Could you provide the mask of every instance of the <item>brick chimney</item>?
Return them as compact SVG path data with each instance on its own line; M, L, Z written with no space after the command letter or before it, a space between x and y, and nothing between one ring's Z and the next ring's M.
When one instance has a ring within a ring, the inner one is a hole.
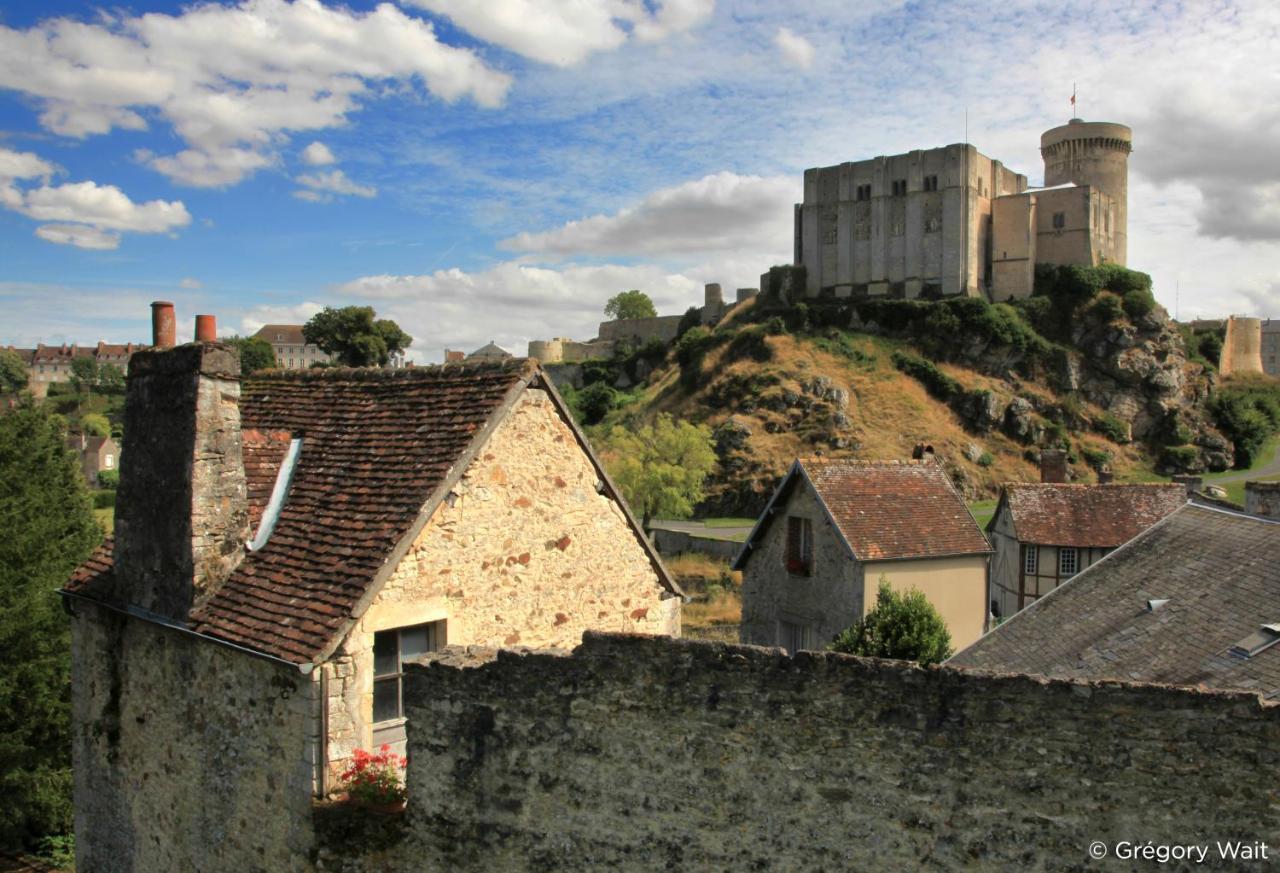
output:
M1171 477L1172 482L1181 484L1185 487L1187 497L1190 498L1200 491L1203 486L1203 481L1202 477L1188 474L1179 474Z
M170 349L137 352L130 363L126 389L125 428L129 449L123 456L116 514L114 556L117 599L178 621L185 621L192 607L210 597L238 565L250 534L240 426L239 352L222 344L194 343Z
M200 342L215 342L217 339L216 320L214 315L204 314L197 314L195 318L195 341Z
M1040 462L1041 482L1059 484L1068 482L1067 471L1067 452L1060 449L1042 449L1040 456Z
M158 349L165 349L172 348L176 343L176 321L173 302L165 301L156 301L151 304L152 310L152 346Z
M1114 474L1111 468L1104 464L1097 472L1097 480L1098 484L1111 484L1114 478Z

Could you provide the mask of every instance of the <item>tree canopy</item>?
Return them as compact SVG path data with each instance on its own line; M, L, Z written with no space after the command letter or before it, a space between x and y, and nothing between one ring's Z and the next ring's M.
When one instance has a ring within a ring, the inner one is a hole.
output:
M277 363L273 346L267 340L257 337L249 337L231 336L224 341L237 348L240 354L241 368L241 376L247 376L257 371L275 368Z
M944 621L922 592L913 588L903 593L895 591L884 575L880 576L876 607L836 637L830 647L832 651L865 656L917 661L922 665L938 663L952 655L950 636Z
M59 418L29 399L0 417L0 529L6 533L0 540L0 848L30 847L43 835L69 833L71 823L69 629L54 592L103 537L91 512L88 495Z
M0 349L0 393L15 393L25 390L28 386L28 371L20 355L12 350Z
M604 308L605 315L613 319L630 319L655 317L657 313L653 303L648 295L637 289L632 289L618 294L609 299Z
M639 513L646 528L654 517L663 516L679 518L689 516L703 496L704 480L717 462L709 427L676 420L664 413L651 425L629 429L614 427L605 442L605 453L610 472L630 506Z
M348 306L338 309L327 307L309 320L303 328L304 339L327 353L336 357L341 365L356 367L388 365L392 355L408 348L414 339L402 331L394 320L376 319L373 307Z

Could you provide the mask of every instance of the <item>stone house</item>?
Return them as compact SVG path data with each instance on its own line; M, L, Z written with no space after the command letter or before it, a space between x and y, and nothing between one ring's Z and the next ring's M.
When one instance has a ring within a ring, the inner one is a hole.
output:
M1182 505L1114 551L1018 613L946 663L953 666L1042 675L1067 679L1109 679L1253 691L1270 700L1280 700L1280 573L1280 522L1193 502Z
M208 793L227 759L216 743L301 741L307 749L307 775L262 790L325 794L356 748L403 743L402 663L447 644L570 648L591 628L678 636L682 597L537 363L525 360L406 369L271 371L241 380L235 351L217 344L200 343L136 355L128 376L125 421L132 439L119 490L114 536L69 580L63 591L72 619L77 830L93 870L110 853L114 803L164 816L168 801L137 786L155 767L185 773ZM244 799L229 798L200 816L245 815ZM182 759L204 743L210 758Z
M986 619L987 564L991 549L944 470L932 458L918 461L797 460L779 485L732 566L743 572L741 642L782 647L790 651L824 648L832 638L874 607L881 576L897 590L918 588L942 615L956 649L967 645L983 632Z
M253 338L264 340L272 346L276 360L276 366L282 369L307 369L317 363L328 363L332 360L330 355L321 350L318 346L308 343L303 334L303 325L291 324L266 324L254 334Z
M68 439L69 445L78 455L82 472L89 487L97 487L99 473L118 469L120 454L118 446L110 436L103 437L89 436L82 434L73 434Z
M1004 485L994 516L985 529L994 549L991 570L991 613L997 618L1007 618L1055 588L1186 503L1186 490L1181 484L1081 484L1041 483Z

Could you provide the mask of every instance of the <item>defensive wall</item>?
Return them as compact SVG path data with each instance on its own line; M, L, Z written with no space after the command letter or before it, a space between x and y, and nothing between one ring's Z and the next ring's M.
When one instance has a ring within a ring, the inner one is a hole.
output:
M1280 788L1268 777L1280 763L1280 707L1252 695L1111 682L1055 681L809 652L790 659L776 650L672 639L589 634L574 654L451 649L410 667L405 692L409 714L409 809L395 824L376 820L365 830L336 808L317 818L316 869L344 871L678 869L767 870L1131 870L1135 862L1089 859L1090 843L1210 844L1235 839L1280 845ZM1207 868L1250 869L1249 864L1213 862Z
M1231 316L1226 320L1225 335L1222 347L1219 365L1219 371L1222 376L1249 373L1263 373L1261 349L1262 339L1261 320L1257 318Z

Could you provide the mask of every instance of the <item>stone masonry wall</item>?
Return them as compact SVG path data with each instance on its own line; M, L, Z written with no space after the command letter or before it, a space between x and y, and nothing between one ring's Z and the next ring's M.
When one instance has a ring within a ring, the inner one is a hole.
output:
M1091 841L1181 845L1237 839L1280 845L1280 792L1272 778L1280 762L1280 707L1250 695L1114 683L1053 681L814 653L788 658L775 651L692 641L590 634L574 654L450 651L409 669L409 806L398 844L364 852L360 841L320 832L319 869L353 871L678 870L1146 870L1149 862L1090 861Z
M78 870L88 873L154 873L158 871L229 871L273 873L308 870L312 834L310 812L312 765L307 740L312 684L295 669L76 600L72 626L74 803Z
M451 496L439 509L345 641L337 659L328 666L330 760L337 771L356 747L372 747L372 650L376 631L444 620L449 644L573 648L587 629L679 635L679 599L666 592L616 502L596 492L597 474L545 391L528 389L490 439Z

